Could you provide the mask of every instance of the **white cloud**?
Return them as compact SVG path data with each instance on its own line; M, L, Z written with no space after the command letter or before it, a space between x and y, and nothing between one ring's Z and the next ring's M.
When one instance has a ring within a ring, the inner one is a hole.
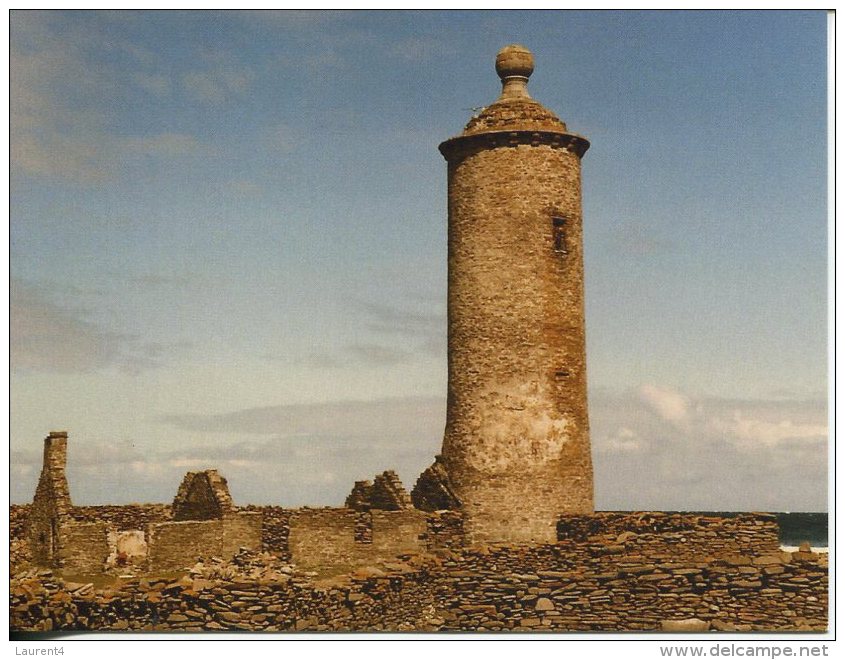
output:
M361 401L338 401L310 404L293 404L256 408L212 415L192 415L188 414L167 416L162 421L181 429L206 433L231 433L295 437L300 436L380 438L397 436L408 437L420 436L420 420L432 421L436 420L439 425L445 423L445 402L440 397L408 397Z
M121 336L107 331L52 303L37 290L13 279L10 284L10 350L11 366L13 370L24 370L66 372L81 372L94 370L112 364L120 354Z
M651 384L635 391L617 394L600 391L590 397L591 436L593 441L597 507L611 509L776 510L826 510L827 433L825 401L793 399L739 400L697 397Z
M819 423L806 423L796 422L791 419L776 415L774 419L765 419L749 417L741 411L736 410L730 419L716 419L712 422L715 427L737 440L739 445L747 449L752 449L761 445L771 447L791 440L821 440L826 439L828 431L827 424Z
M627 427L622 427L618 428L617 432L602 442L597 444L598 453L623 452L636 452L644 450L647 446L644 440L634 431Z
M335 349L328 348L323 352L312 352L299 357L268 353L263 355L264 359L286 361L319 369L333 369L391 366L405 364L432 357L446 359L446 317L441 308L439 301L434 305L429 301L420 301L421 305L426 303L432 306L431 310L420 311L420 306L414 309L387 304L372 303L353 300L350 311L350 320L363 324L367 331L379 335L379 341L369 342L354 342Z
M643 401L647 404L663 419L674 423L680 423L687 420L688 414L689 403L686 397L672 389L662 388L650 384L646 384L640 387L639 393Z

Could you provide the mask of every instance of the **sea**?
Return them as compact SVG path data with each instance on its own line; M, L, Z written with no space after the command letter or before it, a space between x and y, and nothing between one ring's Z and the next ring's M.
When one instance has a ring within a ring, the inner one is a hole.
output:
M805 541L809 541L811 546L815 548L828 548L828 514L824 512L783 512L777 514L780 530L780 543L784 546L796 546Z

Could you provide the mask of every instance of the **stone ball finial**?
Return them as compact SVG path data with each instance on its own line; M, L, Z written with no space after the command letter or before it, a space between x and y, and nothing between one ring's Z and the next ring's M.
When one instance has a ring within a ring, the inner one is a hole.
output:
M515 77L519 77L527 79L533 73L534 67L534 59L532 53L524 46L517 44L511 44L503 48L498 52L495 63L496 71L504 83L507 78Z

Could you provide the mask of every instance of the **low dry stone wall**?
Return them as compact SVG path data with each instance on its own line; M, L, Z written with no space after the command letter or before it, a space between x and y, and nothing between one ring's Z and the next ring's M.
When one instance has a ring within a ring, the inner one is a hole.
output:
M564 631L634 631L669 630L694 624L695 629L721 631L826 630L828 611L827 555L810 552L808 546L792 553L780 551L774 516L746 513L732 518L652 512L616 513L562 517L557 544L464 546L463 517L455 512L379 512L373 521L371 512L331 509L304 510L311 525L309 544L336 534L343 538L330 554L348 546L352 554L372 549L372 566L343 565L313 573L301 572L322 567L319 561L290 565L291 517L304 511L269 507L246 507L248 511L262 514L260 530L253 516L256 552L238 552L230 563L217 559L174 574L111 579L108 587L66 581L74 578L35 569L13 572L10 589L12 630L321 630ZM25 529L25 507L12 509L12 547L19 555L25 552L25 541L13 537ZM163 512L140 508L123 515L112 509L110 518L129 524ZM404 536L379 547L379 528ZM396 559L382 556L387 550L399 552L409 543L415 550ZM359 532L364 515L374 536L365 540ZM186 566L186 554L177 563Z
M10 517L9 521L10 527L10 536L13 538L25 538L27 534L27 529L30 506L29 504L21 505L14 504L10 506Z
M9 558L10 574L14 574L31 566L32 557L27 536L29 509L30 505L11 505L9 522L10 528L10 553Z
M826 630L827 621L827 556L804 552L752 556L742 555L705 562L672 561L655 563L641 553L648 540L641 537L637 542L628 541L621 552L597 545L566 541L548 545L475 548L446 556L411 556L398 563L356 571L352 575L318 583L287 570L255 577L222 572L216 575L188 574L179 579L147 578L119 581L109 588L63 582L47 570L15 576L11 584L11 629L16 630L247 630L266 631L381 630L500 631L523 632L554 631L643 631L663 629L668 622L695 619L706 629L719 631Z
M561 515L557 525L557 539L582 541L598 535L606 537L617 535L659 534L659 538L675 553L681 548L687 555L697 554L705 556L722 555L726 553L773 552L779 549L779 530L776 515L764 513L744 513L729 517L687 513L647 512L598 512L590 515Z
M749 556L740 554L703 563L649 556L647 551L651 538L641 536L621 544L581 544L568 540L551 545L466 551L445 562L442 570L448 577L435 594L445 630L549 630L599 631L616 630L660 630L666 622L698 618L708 630L824 630L827 624L827 556L804 553Z
M210 579L200 572L190 573L179 579L150 578L121 581L106 589L95 589L90 585L63 582L49 571L39 571L15 577L11 586L10 626L14 630L74 630L261 631L398 630L435 629L435 625L424 623L433 612L431 587L423 570L403 565L401 573L391 575L372 570L318 586L288 570L265 571L258 576L224 570Z

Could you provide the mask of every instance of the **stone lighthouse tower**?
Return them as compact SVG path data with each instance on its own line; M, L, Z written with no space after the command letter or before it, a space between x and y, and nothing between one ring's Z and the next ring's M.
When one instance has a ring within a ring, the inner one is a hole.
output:
M439 149L448 162L448 386L447 420L442 454L428 471L430 478L439 474L444 489L465 513L465 530L470 541L554 541L559 514L593 512L593 480L587 409L580 160L590 145L586 139L570 132L557 116L530 97L526 86L534 68L533 55L523 46L509 45L497 53L496 70L503 84L501 97L470 120L462 134L442 143Z

